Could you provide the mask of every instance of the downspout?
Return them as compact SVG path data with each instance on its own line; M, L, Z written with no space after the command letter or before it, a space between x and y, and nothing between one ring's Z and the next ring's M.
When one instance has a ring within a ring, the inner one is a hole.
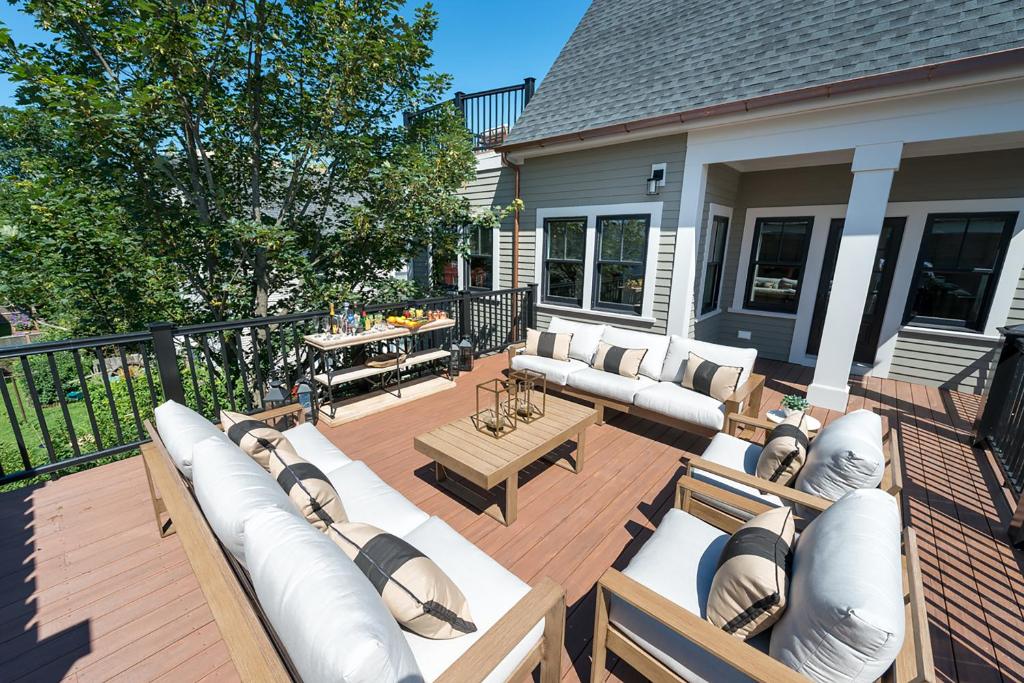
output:
M516 207L513 212L512 267L512 277L511 284L512 288L518 288L519 252L519 242L520 214L517 201ZM503 165L512 169L514 177L514 200L520 200L520 166L509 161L507 153L502 152L501 158Z

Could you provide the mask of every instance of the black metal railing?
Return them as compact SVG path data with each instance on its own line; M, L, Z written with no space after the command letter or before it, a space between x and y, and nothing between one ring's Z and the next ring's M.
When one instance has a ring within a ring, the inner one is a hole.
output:
M1003 343L992 381L976 426L976 442L987 445L1001 466L1007 484L1018 499L1024 502L1024 427L1024 324L1002 329ZM1019 505L1009 532L1017 544L1024 543L1024 505Z
M446 105L451 104L460 112L473 139L473 150L491 149L503 143L506 136L533 96L535 87L535 78L529 77L519 84L472 93L456 92L451 99L415 112L407 112L404 117L406 126L419 116L427 116Z
M314 356L302 340L304 335L327 329L327 311L312 311L289 315L185 326L165 322L151 324L146 332L38 343L0 348L0 485L91 465L129 453L148 440L143 424L163 400L177 400L215 421L222 408L248 413L262 410L273 386L284 390L286 403L295 399L291 391L318 371ZM535 326L536 288L532 286L488 292L463 292L449 296L367 306L365 312L380 312L413 308L442 309L456 320L457 339L469 338L479 355L500 351L507 345L525 339L527 326ZM416 342L437 345L437 340L423 339Z

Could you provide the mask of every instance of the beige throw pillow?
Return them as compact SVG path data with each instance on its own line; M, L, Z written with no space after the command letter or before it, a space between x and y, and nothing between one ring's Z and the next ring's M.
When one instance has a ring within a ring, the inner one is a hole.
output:
M267 425L263 422L240 413L221 410L220 419L222 428L229 438L266 470L270 472L269 461L270 450L283 442L288 441L281 432Z
M711 623L731 634L746 639L758 634L772 625L781 617L786 604L795 528L790 507L781 507L758 515L741 526L728 540L719 559L707 602L706 617Z
M630 349L611 345L601 341L598 345L593 367L608 372L635 379L639 376L639 370L648 349Z
M450 639L476 631L465 597L459 589L436 564L404 540L370 525L358 523L333 524L327 533L367 577L378 592L391 613L402 626L423 637L434 639Z
M736 366L724 366L716 364L693 353L689 352L682 382L683 387L711 397L719 401L725 401L737 388L744 368Z
M787 486L794 479L806 460L808 447L810 442L806 424L806 416L802 411L788 416L772 430L758 459L756 473L758 477L782 484Z
M563 333L543 332L533 329L527 329L527 336L525 354L550 358L561 361L567 361L569 357L569 351L572 333Z

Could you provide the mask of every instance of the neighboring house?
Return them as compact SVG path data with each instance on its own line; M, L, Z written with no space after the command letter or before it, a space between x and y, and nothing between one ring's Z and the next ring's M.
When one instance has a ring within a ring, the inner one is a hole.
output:
M531 101L496 151L504 154L479 165L476 182L465 190L477 204L508 203L517 166L524 209L519 226L517 283L512 282L512 226L494 234L493 286L539 283L541 327L550 314L757 348L761 356L816 367L808 398L818 406L845 409L850 371L980 393L989 377L1001 326L1024 321L1024 4L997 0L915 2L886 0L810 3L745 0L735 3L594 0Z

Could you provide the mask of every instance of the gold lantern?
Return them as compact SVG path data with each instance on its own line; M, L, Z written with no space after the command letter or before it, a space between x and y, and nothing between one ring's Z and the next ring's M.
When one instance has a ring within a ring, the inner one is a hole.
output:
M515 382L507 382L496 378L476 385L476 411L472 417L473 423L477 430L499 438L515 430L517 426L516 408L517 404L517 386Z
M527 369L510 371L508 383L516 385L516 414L518 419L524 422L529 423L544 416L546 409L546 374Z

